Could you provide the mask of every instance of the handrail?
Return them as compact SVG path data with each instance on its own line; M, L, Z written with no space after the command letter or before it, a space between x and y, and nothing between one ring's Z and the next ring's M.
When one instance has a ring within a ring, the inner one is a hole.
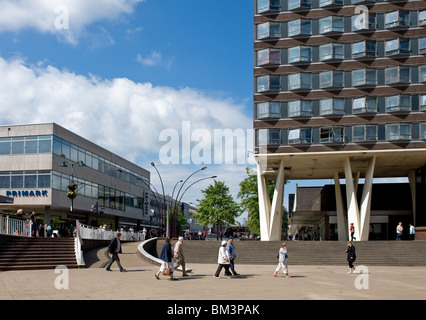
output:
M17 236L22 236L31 237L32 221L29 219L24 219L10 218L9 216L3 217L5 216L0 215L0 234L12 235Z
M145 240L145 234L141 232L128 231L120 230L108 230L101 228L89 226L79 223L78 225L78 229L77 233L80 233L81 239L89 239L106 240L110 240L117 235L118 231L122 234L120 240L125 241L141 241Z

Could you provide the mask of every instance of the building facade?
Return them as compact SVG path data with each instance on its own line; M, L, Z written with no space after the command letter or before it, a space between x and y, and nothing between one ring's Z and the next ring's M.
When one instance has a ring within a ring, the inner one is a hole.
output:
M426 224L423 213L416 209L425 205L418 200L424 196L424 169L426 158L426 1L322 0L255 0L254 35L254 110L255 152L258 164L259 198L262 240L280 240L284 180L319 179L334 179L336 187L340 185L340 179L345 179L345 207L340 187L336 189L338 240L347 240L349 223L354 223L358 240L368 240L373 177L408 177L410 182L413 220L415 224ZM272 179L277 181L273 200L269 200L265 182ZM362 197L357 200L356 191L359 179L365 179Z
M124 226L136 228L149 227L158 227L157 210L150 210L150 202L155 201L155 197L151 197L150 184L150 172L54 123L45 124L0 126L0 195L13 199L13 203L0 203L1 214L15 214L18 209L23 209L26 214L36 211L40 222L46 224L56 224L55 228L66 229L78 219L81 223L94 226L106 225L116 229ZM69 192L75 192L75 198Z

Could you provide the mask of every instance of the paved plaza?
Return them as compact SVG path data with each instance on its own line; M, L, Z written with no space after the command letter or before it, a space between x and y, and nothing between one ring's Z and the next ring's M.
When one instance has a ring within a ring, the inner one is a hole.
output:
M163 300L167 292L167 300L290 300L371 300L424 300L426 296L426 267L363 266L364 273L347 274L347 268L343 266L292 266L289 260L289 272L292 277L287 279L281 272L278 278L273 277L275 265L239 265L236 259L236 270L242 275L228 279L222 272L219 280L212 277L218 265L212 264L192 264L188 261L186 266L193 270L189 277L181 277L181 272L176 272L179 281L170 281L166 275L157 280L154 275L158 268L137 256L137 243L123 244L121 262L128 272L120 272L114 263L112 267L113 272L108 272L100 266L108 260L104 254L105 249L95 250L87 257L88 268L62 270L0 271L0 300L107 300L111 299L126 300ZM232 288L232 294L228 293Z

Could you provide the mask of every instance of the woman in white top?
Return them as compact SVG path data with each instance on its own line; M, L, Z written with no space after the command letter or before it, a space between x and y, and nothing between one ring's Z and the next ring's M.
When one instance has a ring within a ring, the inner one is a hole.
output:
M290 278L288 271L287 260L288 256L287 252L286 243L282 243L281 247L279 250L278 259L279 257L279 262L274 273L274 277L278 277L277 274L282 267L283 273L287 276L285 277Z
M214 276L215 278L219 278L219 275L223 267L224 269L225 267L225 274L229 279L231 275L231 274L229 270L230 258L227 250L226 249L227 241L222 241L221 246L219 249L218 256L218 263L219 265L216 272Z

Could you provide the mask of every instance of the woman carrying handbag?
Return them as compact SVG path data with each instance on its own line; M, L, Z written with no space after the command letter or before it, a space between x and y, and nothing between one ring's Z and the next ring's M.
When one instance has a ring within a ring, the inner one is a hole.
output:
M163 261L158 272L155 275L156 279L160 280L159 274L163 273L163 275L169 275L171 280L176 280L178 279L173 276L174 267L173 260L172 261L173 255L173 248L171 243L171 239L167 237L165 240L165 243L163 247L159 258Z

